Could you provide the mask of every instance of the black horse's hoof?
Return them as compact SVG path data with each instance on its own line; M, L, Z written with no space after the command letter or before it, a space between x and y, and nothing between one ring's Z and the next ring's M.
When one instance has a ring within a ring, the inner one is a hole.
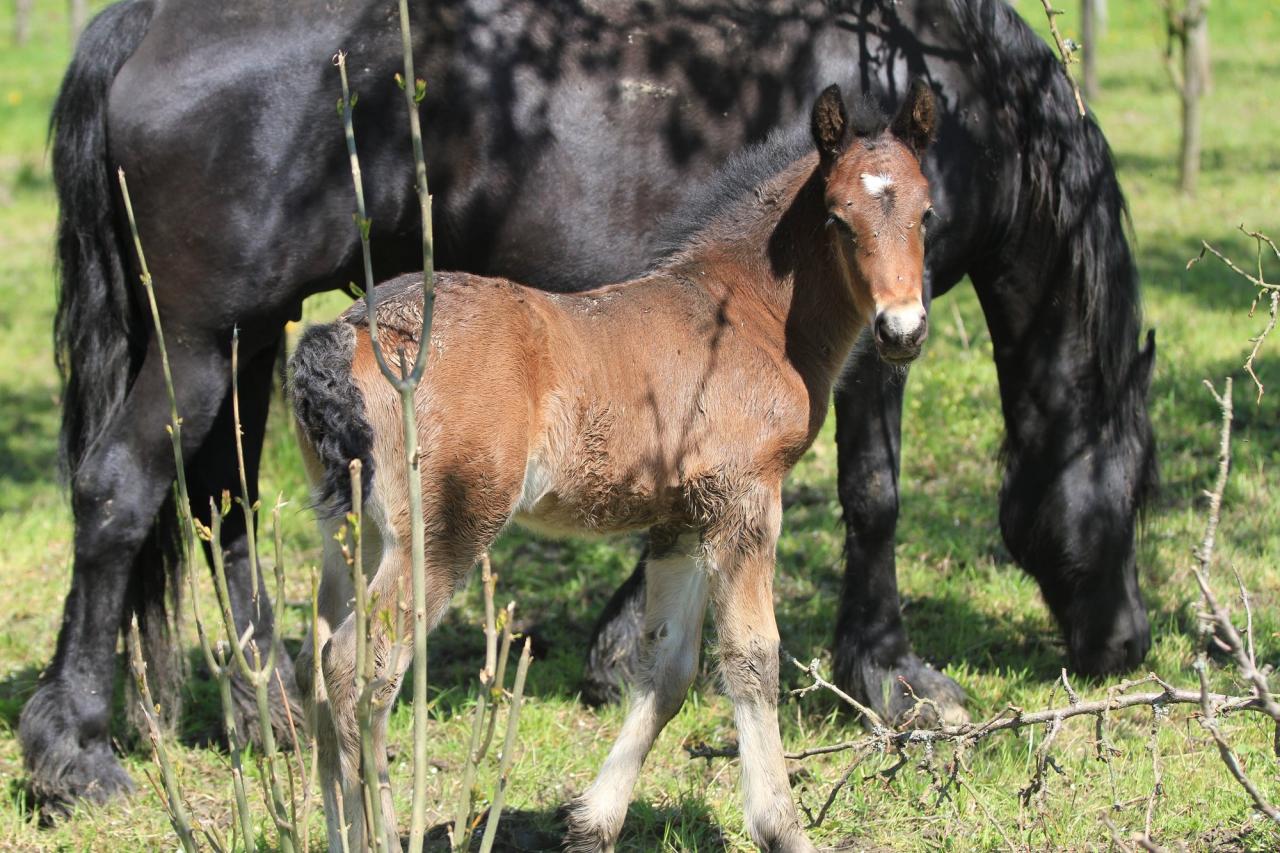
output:
M871 708L889 725L929 728L942 724L957 725L969 721L964 691L954 680L930 666L913 653L909 653L888 664L880 664L866 657L836 662L836 683L854 698Z
M27 788L44 821L65 817L79 800L101 804L117 795L132 793L134 785L114 754L108 741L105 718L86 721L76 715L78 704L63 686L52 682L41 686L26 704L19 721L19 737L29 778Z

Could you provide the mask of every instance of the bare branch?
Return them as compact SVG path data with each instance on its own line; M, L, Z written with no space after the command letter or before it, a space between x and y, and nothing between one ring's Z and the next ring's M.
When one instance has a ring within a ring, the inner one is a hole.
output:
M1205 664L1202 658L1195 665L1201 684L1202 699L1201 703L1202 713L1200 723L1210 734L1215 742L1222 760L1232 775L1248 793L1253 802L1255 808L1276 823L1280 823L1280 812L1264 798L1245 772L1217 725L1215 707L1209 696L1208 683Z
M1202 248L1199 254L1187 262L1188 269L1203 259L1206 254L1212 254L1239 276L1245 279L1259 291L1250 309L1249 316L1252 317L1260 300L1266 298L1268 302L1268 320L1263 330L1249 341L1253 346L1244 364L1244 368L1253 381L1257 389L1257 402L1260 402L1265 389L1255 370L1254 365L1264 342L1274 330L1280 317L1280 285L1267 281L1264 274L1263 258L1266 246L1280 260L1280 250L1272 239L1261 232L1246 230L1242 223L1238 228L1245 235L1255 240L1257 249L1256 258L1257 275L1247 273L1230 258L1206 241L1202 241Z
M1063 14L1062 10L1055 9L1052 5L1051 0L1041 0L1047 17L1050 30L1060 56L1062 66L1071 86L1079 113L1082 118L1086 116L1086 110L1081 92L1069 66L1074 60L1075 44L1063 39L1056 24L1056 16Z

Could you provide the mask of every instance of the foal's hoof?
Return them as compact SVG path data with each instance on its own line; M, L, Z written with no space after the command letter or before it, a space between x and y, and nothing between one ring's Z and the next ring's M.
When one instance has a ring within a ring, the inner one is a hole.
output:
M26 786L44 822L66 817L79 799L101 804L119 794L131 793L134 789L133 782L121 766L109 744L105 725L87 723L75 715L76 703L59 684L48 683L37 690L23 710L19 724L19 737L29 778Z
M610 829L606 824L614 821L616 816L597 815L585 797L579 797L559 809L558 816L565 822L565 834L562 849L566 853L613 853L617 830L621 828L621 820L617 818L618 828Z
M836 662L836 680L838 685L856 699L871 708L889 725L931 728L940 725L958 725L969 721L969 714L965 708L966 696L961 687L949 677L930 666L912 652L890 665L880 665L867 658Z

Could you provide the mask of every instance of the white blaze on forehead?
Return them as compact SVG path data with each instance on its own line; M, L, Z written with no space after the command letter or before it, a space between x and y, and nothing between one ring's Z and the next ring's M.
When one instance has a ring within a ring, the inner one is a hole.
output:
M891 176L886 174L876 174L864 173L860 175L861 181L868 195L874 198L881 198L893 184L893 180Z

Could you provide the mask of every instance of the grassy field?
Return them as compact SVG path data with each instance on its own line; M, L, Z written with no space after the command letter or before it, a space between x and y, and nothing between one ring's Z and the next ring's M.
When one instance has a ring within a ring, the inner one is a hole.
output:
M1184 270L1203 237L1248 262L1253 249L1236 224L1280 234L1280 102L1268 84L1280 78L1280 14L1258 3L1225 0L1211 8L1215 88L1206 105L1203 189L1193 202L1175 193L1178 107L1158 58L1163 39L1154 3L1115 3L1100 55L1102 94L1094 107L1114 148L1132 213L1149 323L1159 331L1160 355L1150 401L1165 484L1144 528L1140 559L1155 638L1148 665L1171 681L1193 686L1197 612L1188 571L1215 465L1217 410L1201 381L1237 377L1234 467L1219 538L1220 592L1227 598L1226 570L1235 568L1252 590L1259 658L1273 664L1280 658L1280 494L1280 351L1265 351L1258 373L1272 389L1258 406L1240 365L1262 320L1246 316L1253 293L1215 261ZM19 714L53 648L71 562L69 511L55 475L58 385L51 357L53 191L45 149L46 118L69 51L62 4L38 4L33 43L0 54L0 317L7 366L0 375L0 587L6 592L0 634L0 849L174 849L160 802L146 783L147 755L135 749L124 757L140 793L102 808L85 808L52 829L38 829L27 807L16 731ZM918 651L965 686L976 718L1013 704L1029 709L1065 701L1054 685L1064 654L1034 584L1010 562L997 530L999 403L984 322L972 291L965 286L936 306L933 339L908 388L898 556L907 620ZM939 802L914 763L888 782L874 773L893 759L873 758L857 771L813 836L820 844L887 850L1062 849L1108 848L1107 816L1124 834L1142 828L1152 779L1148 711L1115 714L1108 734L1118 751L1110 769L1095 758L1091 723L1068 723L1053 748L1063 775L1052 774L1042 808L1020 804L1044 730L996 737L967 756L966 788ZM557 807L590 781L622 719L620 710L590 711L575 699L580 660L594 616L637 557L636 542L545 542L514 532L494 552L502 599L517 597L524 625L536 626L549 651L531 670L504 844L538 850L554 839ZM637 791L620 850L746 850L733 761L689 761L682 746L733 738L731 708L705 677L656 746ZM833 441L823 438L794 474L779 557L778 612L785 645L800 658L826 654L842 569ZM1158 731L1165 790L1154 811L1153 837L1165 846L1183 842L1193 849L1276 849L1280 840L1227 775L1211 742L1187 710L1178 708ZM432 822L442 822L460 761L481 653L474 582L432 642ZM291 578L284 626L295 648L304 630L307 570L320 556L297 454L277 405L266 455L263 494L292 498L284 517L285 557ZM226 824L230 796L226 755L216 745L216 699L207 681L196 678L173 750L194 812ZM830 700L815 696L782 705L783 738L789 748L844 739L857 732ZM1269 750L1270 732L1258 722L1232 717L1224 726L1247 769L1271 799L1280 798L1280 773ZM814 813L847 765L844 757L806 759L794 793ZM408 797L410 708L401 704L393 718L394 774L401 797ZM307 306L310 319L330 317L343 301L331 298ZM1021 0L1020 10L1039 25L1040 3ZM1081 690L1100 697L1108 684L1081 684ZM0 28L8 38L10 5L5 3Z

